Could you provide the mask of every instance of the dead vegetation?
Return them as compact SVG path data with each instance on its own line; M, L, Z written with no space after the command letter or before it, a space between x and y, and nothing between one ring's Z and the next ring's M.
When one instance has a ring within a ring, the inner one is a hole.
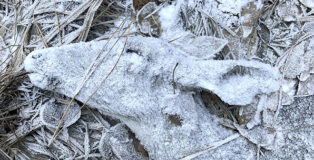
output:
M75 159L98 159L106 155L97 148L104 132L109 132L111 126L120 122L103 116L97 111L84 108L85 104L81 104L83 109L79 120L69 128L61 126L67 113L65 112L60 124L54 128L44 126L39 119L40 107L53 97L57 104L70 107L75 97L71 99L58 94L45 91L33 86L28 79L22 65L25 56L34 50L80 42L95 40L111 39L113 37L126 37L131 34L139 34L157 37L161 35L160 23L156 11L161 8L157 8L171 2L153 0L141 1L135 0L131 1L99 0L80 0L76 1L68 0L64 1L56 0L33 1L27 0L0 1L0 115L0 159ZM186 29L191 31L198 36L204 35L227 39L231 42L221 51L216 59L258 59L288 72L300 66L289 66L289 57L293 56L295 48L302 43L310 43L306 41L314 36L313 28L314 12L313 7L305 1L288 1L270 0L264 2L264 6L256 11L256 6L252 4L244 10L237 18L246 15L250 15L249 19L233 26L226 25L204 11L206 8L200 4L193 8L182 9L183 24ZM242 115L244 106L234 106L230 108L215 95L203 93L205 103L212 109L214 114L241 124L249 120ZM296 81L294 88L300 89L307 79L301 79L302 76L309 75L313 77L314 72L312 66L304 70L299 71L293 78L287 77L288 81ZM213 149L240 136L236 134L226 139L213 145L205 150ZM126 31L130 24L136 21L140 31L134 33ZM298 91L297 96L307 96L313 93L309 89ZM278 114L283 98L287 97L285 93L279 92L280 101L276 113ZM116 159L120 157L119 152L110 151ZM83 76L82 86L92 72ZM148 155L142 148L141 154ZM296 12L289 12L296 10L290 6L297 7ZM141 148L140 143L136 146ZM236 128L231 123L231 127Z
M62 108L70 101L65 97L57 94L41 90L30 83L22 66L24 57L34 50L55 46L65 45L70 43L83 42L98 39L98 40L111 38L103 33L111 33L110 29L115 28L115 23L119 22L121 15L125 14L128 9L127 4L123 1L100 0L88 1L15 1L0 1L1 23L0 27L1 41L1 47L0 106L1 113L0 118L0 142L1 150L0 155L1 159L74 159L98 159L104 155L98 150L99 142L104 131L109 131L111 125L104 118L98 111L94 111L87 109L83 109L79 120L76 124L68 128L64 127L62 131L50 146L49 142L53 137L55 127L45 127L39 117L40 107L52 98L55 99L53 103ZM111 156L120 157L119 152L113 152ZM108 120L114 124L119 122L116 120ZM119 32L124 29L122 24ZM113 148L118 146L111 144Z

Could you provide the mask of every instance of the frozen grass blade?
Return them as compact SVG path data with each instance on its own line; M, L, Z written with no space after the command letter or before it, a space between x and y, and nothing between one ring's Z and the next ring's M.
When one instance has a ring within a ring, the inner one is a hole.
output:
M38 23L35 22L34 25L35 25L37 29L40 34L41 39L43 44L45 48L48 48L48 45L41 30L39 26L38 27Z
M89 137L87 124L85 124L85 135L84 142L84 146L85 156L84 154L85 160L88 160L91 148L90 150L90 141Z
M56 10L57 9L55 0L54 1L55 15L58 28L58 35L60 43L60 47L63 43L62 40L61 31L59 19L58 14Z

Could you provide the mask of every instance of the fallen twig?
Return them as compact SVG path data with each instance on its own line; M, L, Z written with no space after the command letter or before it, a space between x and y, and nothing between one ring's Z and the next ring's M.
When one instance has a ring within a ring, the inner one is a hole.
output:
M227 143L233 140L238 138L239 136L240 138L240 134L238 133L236 133L232 135L223 140L216 142L212 144L206 148L202 150L190 155L180 159L181 160L190 160L202 154L214 149Z
M173 70L172 77L172 82L174 93L175 95L176 85L174 78L175 71L178 65L178 64L177 62Z

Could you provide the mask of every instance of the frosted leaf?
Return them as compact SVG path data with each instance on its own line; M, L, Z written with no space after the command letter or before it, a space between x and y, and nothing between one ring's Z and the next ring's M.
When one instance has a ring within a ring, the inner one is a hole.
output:
M305 96L314 95L314 75L310 75L310 77L305 81L303 81L299 82L298 90L297 92L297 96Z
M139 153L135 150L132 139L129 138L129 134L127 129L125 125L121 123L120 123L116 125L112 127L111 127L109 132L103 132L101 140L99 144L99 148L100 152L104 158L108 158L114 156L111 154L113 154L119 159L133 159L142 160L147 159L144 157Z
M304 57L305 58L304 62L303 71L307 72L308 73L314 74L314 39L313 37L310 41L308 48L306 48L307 53L306 51Z
M238 125L235 125L235 126L241 135L245 137L251 142L265 148L266 149L274 149L273 146L279 145L281 144L275 144L278 140L275 138L280 138L282 137L277 135L281 135L281 133L276 131L274 128L269 128L258 126L250 130L245 129Z
M189 34L179 39L174 41L173 44L174 44L183 51L187 53L192 56L203 59L213 59L215 55L219 52L225 47L228 42L227 40L210 36L196 36L192 34Z
M65 110L67 106L66 104L61 104L54 101L56 100L52 99L41 106L40 111L40 118L43 124L50 127L55 128L57 127ZM79 105L75 102L73 102L64 120L64 124L63 126L67 127L75 123L80 117L81 113Z
M33 109L35 109L31 106L26 106L28 107L24 107L23 110L22 108L19 114L19 116L25 119L27 119L31 117L32 115L33 117Z
M144 160L145 158L136 151L132 142L132 139L129 138L129 135L125 125L121 123L120 123L110 129L112 133L112 135L110 138L110 145L111 143L113 153L120 159L131 159Z
M311 95L314 93L310 90L313 90L313 87L310 87L312 83L311 76L314 66L314 38L312 38L308 41L303 41L295 47L292 50L286 59L284 59L285 63L280 63L281 67L280 68L285 76L285 78L293 79L298 78L300 82L297 84L300 86L296 86L296 82L292 80L287 80L283 81L282 88L283 86L283 97L282 104L285 105L290 105L294 101L294 97L296 92L296 88L298 89L297 94L297 95L302 96L307 95Z
M285 21L288 22L295 21L299 18L302 17L301 12L301 11L295 3L297 3L294 1L287 1L280 3L277 7L277 9L276 9L279 16L281 18Z
M308 33L306 32L310 33L308 32L313 32L313 30L314 22L307 22L303 25L302 30L303 32Z
M310 87L312 83L312 81L311 76L313 71L314 65L314 38L313 38L309 40L311 41L310 42L304 41L302 42L298 45L292 50L290 55L287 59L285 65L282 65L281 69L283 69L283 74L284 74L286 78L297 78L300 80L298 88L298 92L297 95L311 95L314 93L310 90L313 90L313 87ZM294 91L295 85L288 85L287 81L284 81L283 86L283 92L284 90L283 97L283 104L287 105L292 103L293 101L293 97L295 93Z
M301 73L303 69L302 70L302 65L304 65L304 49L305 42L302 42L294 48L291 53L292 53L288 58L284 66L281 67L284 68L283 73L284 74L286 78L295 78Z
M200 26L204 28L208 27L199 22L205 14L207 15L216 21L223 28L228 30L228 32L230 31L235 35L233 31L230 30L234 26L238 27L239 25L239 17L234 15L239 15L241 10L241 7L247 4L249 2L245 1L239 1L241 0L234 1L229 0L209 1L191 0L187 1L181 0L181 3L183 3L182 8L181 6L183 16L182 20L183 20L186 29L190 30L194 33L198 35L201 35Z
M99 143L98 149L103 158L107 158L112 157L112 149L110 144L109 141L110 136L108 132L104 132L103 131L102 136Z
M251 2L247 4L247 5L242 8L240 18L243 35L243 38L247 38L252 32L259 18L261 11L262 5L259 5L260 1L256 1L258 2Z

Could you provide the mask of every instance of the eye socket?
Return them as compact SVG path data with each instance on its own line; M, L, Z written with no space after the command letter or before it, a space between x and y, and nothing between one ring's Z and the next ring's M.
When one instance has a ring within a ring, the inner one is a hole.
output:
M41 55L43 54L36 54L32 55L32 57L33 59L37 59L43 56Z
M168 118L172 124L174 124L176 126L182 126L182 121L183 121L179 115L169 115Z

